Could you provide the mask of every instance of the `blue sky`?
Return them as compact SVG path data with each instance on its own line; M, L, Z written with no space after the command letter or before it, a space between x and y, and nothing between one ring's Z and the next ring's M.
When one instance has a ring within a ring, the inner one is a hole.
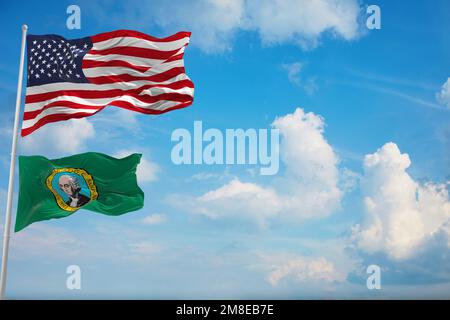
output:
M93 150L117 156L142 151L144 160L138 175L146 197L144 209L115 218L82 210L67 218L37 223L12 236L7 294L9 298L313 298L449 298L450 203L448 193L450 170L450 39L449 4L445 1L355 1L322 0L315 2L286 0L278 3L249 1L128 2L126 7L118 1L81 1L81 30L66 29L66 7L74 2L50 1L35 3L9 2L1 5L3 49L0 71L0 206L3 224L20 44L21 24L27 23L31 34L57 34L73 39L116 29L133 29L156 36L166 36L181 30L193 31L185 56L186 71L195 84L195 100L193 106L159 116L145 116L111 107L92 117L48 125L18 142L20 155L40 154L52 158ZM278 176L260 176L256 165L174 165L170 159L172 131L179 127L192 131L195 119L203 121L203 128L279 128L281 133L281 167ZM366 266L377 263L382 269L382 290L366 289ZM67 265L78 264L82 271L82 290L66 290ZM381 8L381 30L367 30L365 8L373 3Z

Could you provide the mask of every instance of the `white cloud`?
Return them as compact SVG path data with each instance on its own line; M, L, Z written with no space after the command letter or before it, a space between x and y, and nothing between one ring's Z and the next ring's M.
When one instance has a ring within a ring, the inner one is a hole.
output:
M359 28L358 23L358 18L360 11L358 1L354 0L281 0L277 1L265 0L247 0L247 9L251 28L258 30L264 44L294 43L307 49L316 46L321 34L327 31L331 31L335 35L347 40L353 39L357 37Z
M282 210L283 206L282 199L277 195L276 191L270 188L265 188L252 183L244 183L234 178L231 182L215 190L209 191L196 199L197 206L196 211L211 218L219 218L228 215L232 215L236 214L244 217L249 216L257 222L263 228L266 224L266 219L271 216L277 215Z
M221 218L229 216L236 216L242 218L250 218L261 226L265 226L268 218L279 216L291 220L325 217L339 207L342 194L338 187L339 178L338 163L338 158L334 151L323 136L324 122L321 117L311 112L305 113L303 109L297 108L294 113L278 118L272 123L273 127L279 129L281 137L281 158L286 167L284 176L274 179L272 185L267 187L252 183L243 182L236 178L221 187L205 193L197 198L188 200L182 200L171 197L171 203L177 202L180 207L202 214L211 218Z
M304 64L300 62L294 62L287 64L282 64L282 68L287 72L289 81L296 86L301 88L305 90L309 94L313 93L317 90L316 77L302 79L301 73L304 67Z
M158 225L163 223L167 220L167 216L164 214L153 214L146 217L141 220L141 223L148 225Z
M441 91L436 94L437 101L445 105L449 108L450 108L450 78L448 78L446 82L442 85L441 90Z
M285 64L282 65L283 69L287 71L289 81L295 85L300 86L301 83L300 78L300 73L303 67L302 63L298 62L293 62L295 63Z
M392 259L397 260L408 259L417 254L419 248L424 248L424 243L441 231L450 218L450 205L448 191L444 184L437 184L430 182L423 184L416 181L405 171L411 164L408 154L402 154L395 143L387 143L373 154L366 155L364 162L364 175L362 179L362 187L364 195L364 203L366 211L366 216L362 226L356 225L353 229L353 237L358 248L368 253L384 252Z
M156 181L158 178L159 166L155 163L148 160L143 156L142 156L136 172L138 182L142 183ZM118 150L114 155L115 157L120 158L125 157L133 153L136 153L136 151L126 150Z
M332 262L322 257L316 258L312 258L296 257L288 260L281 264L275 265L272 270L267 276L267 281L273 286L277 286L282 280L291 278L296 282L302 283L307 282L341 282L345 280L346 275L336 270Z
M95 136L95 130L93 126L85 117L81 119L73 119L65 121L47 124L32 134L21 139L20 142L20 147L23 152L29 154L48 154L54 153L58 154L77 153L86 150L86 144L87 140Z

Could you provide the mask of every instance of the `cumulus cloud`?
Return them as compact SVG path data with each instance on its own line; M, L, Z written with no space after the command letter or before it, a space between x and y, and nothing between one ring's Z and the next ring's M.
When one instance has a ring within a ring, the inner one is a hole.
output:
M41 154L45 151L45 154L57 154L78 153L86 150L86 144L87 140L95 136L95 131L94 126L85 118L80 119L73 119L65 121L47 124L32 134L21 139L20 144L21 152L28 154Z
M192 209L199 213L214 219L224 217L228 215L240 215L244 218L249 218L257 222L261 227L265 227L267 218L278 214L282 209L284 204L276 191L271 188L267 188L251 183L244 183L237 179L233 179L231 182L217 189L210 191L193 200L196 207Z
M250 26L258 31L264 44L294 43L304 48L308 48L316 46L321 34L328 31L348 41L357 37L359 28L358 23L358 18L360 11L358 1L352 0L318 0L314 1L306 0L282 0L278 1L264 0L247 0L247 7Z
M380 252L386 254L390 259L397 260L409 259L418 254L427 247L427 243L438 236L442 237L449 229L445 227L450 221L450 204L448 191L445 184L437 184L432 182L420 183L414 180L406 171L411 163L408 154L402 154L395 143L388 143L372 154L366 155L364 162L364 175L362 179L362 188L366 213L365 219L362 225L356 225L353 229L353 238L358 248L367 253L372 254Z
M264 186L253 183L243 182L237 178L218 188L193 199L170 199L172 203L177 202L179 206L215 219L234 216L255 221L261 226L265 226L269 218L276 217L282 217L286 219L298 221L303 219L325 217L339 208L342 194L338 186L339 180L338 157L324 137L324 122L321 117L311 112L307 113L302 108L297 108L294 113L279 117L273 122L272 126L280 131L281 139L281 159L285 166L285 172L283 176L273 180L269 186ZM187 207L188 202L191 207Z
M272 286L276 286L285 279L292 279L293 281L301 283L306 282L341 282L345 280L346 275L336 270L332 262L322 257L316 258L310 258L298 257L289 260L281 264L274 266L272 271L268 274L266 279Z
M158 179L159 166L155 163L148 160L143 156L142 156L136 172L138 182L143 183L155 181ZM137 153L136 151L126 150L120 150L113 155L118 158L122 158L127 156L133 153Z
M141 220L141 223L148 225L158 225L163 223L167 220L167 216L164 214L153 214L146 217Z
M449 108L450 108L450 78L448 78L446 82L442 85L440 92L439 91L436 95L437 101L445 105Z

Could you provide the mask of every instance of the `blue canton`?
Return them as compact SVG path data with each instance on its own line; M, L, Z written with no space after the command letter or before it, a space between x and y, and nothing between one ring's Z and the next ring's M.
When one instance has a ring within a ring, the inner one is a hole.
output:
M84 55L92 48L92 42L89 36L81 39L68 40L60 36L54 35L36 36L30 34L27 38L27 51L28 63L27 86L34 86L62 82L84 83L88 82L82 71L82 63Z

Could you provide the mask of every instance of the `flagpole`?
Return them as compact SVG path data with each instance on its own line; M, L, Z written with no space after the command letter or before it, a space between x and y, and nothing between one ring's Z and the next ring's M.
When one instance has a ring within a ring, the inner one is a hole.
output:
M21 50L19 70L17 90L15 114L13 131L13 135L11 151L10 169L9 178L8 189L4 230L1 273L0 278L0 300L5 299L5 295L7 271L7 264L9 248L11 221L11 213L13 197L14 182L14 178L16 158L17 143L19 130L19 121L21 101L22 85L24 58L25 44L27 29L28 29L27 25L22 25L22 33Z

